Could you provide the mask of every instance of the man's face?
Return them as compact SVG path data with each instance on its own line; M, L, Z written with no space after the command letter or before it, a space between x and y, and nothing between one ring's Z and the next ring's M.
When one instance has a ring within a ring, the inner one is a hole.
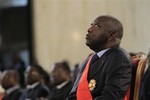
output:
M105 28L106 27L101 24L100 23L97 18L91 25L91 26L88 30L88 32L86 36L86 45L91 49L95 51L100 50L98 49L103 49L108 40L108 34Z
M62 67L59 67L62 65L59 64L54 65L54 68L52 70L51 75L51 79L54 85L58 85L65 81L66 73Z
M36 82L40 81L41 76L40 75L36 69L37 68L31 67L26 71L25 75L26 74L25 78L26 77L27 84L30 84L31 85Z

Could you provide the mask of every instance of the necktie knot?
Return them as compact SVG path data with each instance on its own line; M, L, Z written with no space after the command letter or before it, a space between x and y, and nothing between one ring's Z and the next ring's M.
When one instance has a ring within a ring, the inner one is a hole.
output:
M91 64L92 64L96 61L98 60L99 56L96 54L94 54L91 60Z

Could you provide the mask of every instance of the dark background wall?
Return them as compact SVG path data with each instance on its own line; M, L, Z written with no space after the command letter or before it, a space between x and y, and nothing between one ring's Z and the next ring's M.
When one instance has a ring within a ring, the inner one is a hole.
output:
M0 46L0 63L1 69L9 68L10 65L11 67L12 62L12 58L13 54L17 52L19 53L21 58L26 64L27 65L29 64L32 58L32 37L31 12L31 8L30 4L31 0L25 5L16 5L18 6L11 5L11 2L9 5L3 6L2 5L2 4L6 5L3 2L3 0L0 0L1 5L0 6L0 39L1 37ZM5 0L8 1L12 1L10 0Z

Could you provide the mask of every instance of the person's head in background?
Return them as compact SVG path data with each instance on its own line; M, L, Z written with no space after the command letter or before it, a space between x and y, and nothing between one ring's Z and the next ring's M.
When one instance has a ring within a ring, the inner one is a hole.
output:
M22 62L21 55L20 57L20 52L18 51L16 52L14 52L12 56L13 65L14 64L16 64L18 62Z
M91 49L96 52L98 52L104 49L110 48L114 46L119 46L121 42L121 40L123 36L123 28L121 22L119 21L115 18L111 16L107 15L102 15L104 16L100 16L95 19L93 23L91 23L91 27L87 30L88 32L86 36L86 45Z
M53 65L53 68L51 74L51 78L52 84L56 86L62 84L63 82L67 82L68 81L69 83L70 79L70 69L69 64L65 61L63 62L58 62Z
M43 77L42 79L43 75L42 77L43 74L43 70L41 66L39 65L32 65L28 66L25 72L25 77L26 83L27 85L31 85L37 82L42 82Z
M1 78L1 83L2 87L6 90L13 87L17 85L19 85L19 76L17 72L18 71L12 70L6 70L2 73Z
M130 56L133 57L137 55L137 53L131 52L129 52Z

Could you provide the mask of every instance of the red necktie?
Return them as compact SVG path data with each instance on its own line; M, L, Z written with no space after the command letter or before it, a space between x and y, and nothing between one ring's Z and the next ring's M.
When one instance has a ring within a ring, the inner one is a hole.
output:
M87 75L88 77L88 72L90 65L91 60L93 56L94 55L91 55L87 63L83 73L80 79L80 80L77 90L77 100L93 100L92 97L91 93L88 86Z

